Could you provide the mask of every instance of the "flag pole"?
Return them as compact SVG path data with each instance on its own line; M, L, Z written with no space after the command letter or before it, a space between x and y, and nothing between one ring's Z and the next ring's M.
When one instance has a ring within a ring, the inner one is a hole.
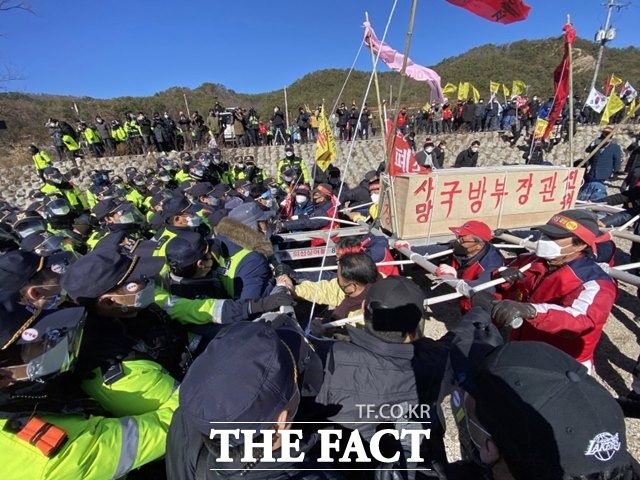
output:
M185 105L186 107L188 118L192 117L191 116L189 108L189 105L187 99L186 93L183 92L183 96Z
M573 73L572 50L572 43L568 41L569 69L569 130L568 134L569 142L569 166L573 168L574 158L574 109L573 86ZM567 13L567 25L571 25L570 16Z
M400 104L403 89L406 78L406 69L409 57L409 53L410 49L417 6L417 0L412 0L411 10L402 66L400 73L401 77L397 96L395 113L393 119L391 130L388 134L390 140L385 157L385 170L388 174L393 150L393 146L395 141L398 115L400 111ZM392 224L395 235L398 233L397 224L397 215L395 199L393 192L393 182L390 176L391 197L390 197ZM381 187L380 202L384 197L384 182Z
M289 114L288 107L287 90L285 85L284 90L285 112L286 128L286 130L289 129ZM293 144L293 142L291 139L291 143Z
M382 106L380 89L379 80L377 75L376 64L375 56L372 48L370 48L371 57L372 61L372 65L376 90L377 99L378 107L378 115L381 128L382 132L384 123L383 121ZM386 142L383 142L383 148L386 156L387 148ZM369 22L368 12L365 12L365 19L368 24Z

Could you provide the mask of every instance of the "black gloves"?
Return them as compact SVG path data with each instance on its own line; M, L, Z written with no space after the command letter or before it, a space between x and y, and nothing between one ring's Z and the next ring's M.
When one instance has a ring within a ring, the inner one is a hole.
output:
M530 319L535 317L537 313L536 309L532 304L528 303L519 302L511 300L502 300L494 305L491 312L492 319L498 327L511 326L513 321L517 319ZM518 325L512 325L517 328Z
M508 283L514 283L515 281L522 280L524 277L523 273L519 269L512 267L508 267L503 270L498 272L498 276L504 279Z
M494 305L498 300L492 294L487 291L476 291L471 297L471 303L472 307L479 307L489 313L491 312Z
M265 297L249 301L249 314L260 314L266 312L277 310L282 306L291 306L295 305L295 301L291 295L287 293L277 293Z
M275 266L274 271L274 276L277 277L284 275L291 277L294 271L293 270L288 264L280 262Z

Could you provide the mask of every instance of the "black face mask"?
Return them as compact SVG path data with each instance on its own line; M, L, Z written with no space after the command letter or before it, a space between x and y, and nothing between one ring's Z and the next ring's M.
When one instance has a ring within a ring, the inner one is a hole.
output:
M468 251L458 240L453 240L451 243L451 247L453 250L454 255L458 255L463 256L467 255Z

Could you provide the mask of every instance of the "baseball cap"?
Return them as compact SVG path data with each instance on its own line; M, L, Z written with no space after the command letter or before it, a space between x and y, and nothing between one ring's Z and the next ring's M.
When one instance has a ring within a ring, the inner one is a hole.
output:
M478 369L471 393L476 402L476 414L479 421L493 438L514 477L525 480L578 477L628 466L631 462L627 447L624 417L621 409L611 394L588 373L586 368L561 350L543 342L510 342L490 352Z
M103 248L91 252L80 258L66 270L61 279L61 285L72 299L85 298L95 298L125 283L156 276L164 266L165 261L164 257L141 257L137 256L129 257L111 249Z
M199 235L179 235L170 240L166 248L165 252L168 264L173 267L182 268L195 264L200 259L204 257L209 250L209 246L206 240Z
M493 235L490 227L486 224L482 222L478 221L471 220L458 227L450 227L449 230L457 236L472 235L477 237L484 241L491 241Z
M228 217L245 225L255 229L257 221L265 221L275 216L275 212L272 210L265 210L254 202L246 202L234 208L229 212Z
M296 351L288 346L270 326L262 322L238 322L221 331L209 344L206 349L191 365L180 387L179 400L185 420L199 432L208 437L212 429L240 428L257 430L269 428L298 392ZM231 443L239 444L243 441L231 437ZM213 364L217 367L215 373L210 369ZM235 425L229 422L247 422Z
M597 216L592 212L585 209L564 210L551 217L545 225L533 227L552 239L559 239L573 237L577 237L595 250L595 244L600 242L609 240L610 236L600 231Z
M411 332L415 330L425 313L424 306L425 296L420 287L408 278L397 276L391 276L379 280L369 287L365 302L365 315L367 319L371 318L371 323L374 330L378 331Z
M162 215L166 222L170 217L177 215L184 212L189 213L196 213L197 207L191 204L184 196L180 195L175 196L170 198L163 201L162 206Z
M183 191L197 198L206 195L214 190L213 185L209 182L200 182L194 184L190 186Z
M302 184L297 187L295 191L296 194L303 195L309 197L310 195L310 188L308 185Z
M120 206L122 202L116 199L110 198L111 199L101 200L92 208L91 212L95 215L98 220L101 220L107 216L115 212Z
M234 188L242 188L248 186L249 186L253 183L251 181L244 179L239 179L234 182Z
M292 151L294 150L293 146L289 145L287 145L284 150L287 151Z

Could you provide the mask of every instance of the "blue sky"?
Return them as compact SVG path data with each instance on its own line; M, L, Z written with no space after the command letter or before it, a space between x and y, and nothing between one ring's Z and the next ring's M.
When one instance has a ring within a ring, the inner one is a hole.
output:
M354 61L362 36L362 23L366 10L380 39L393 4L392 0L247 1L237 0L116 0L92 2L65 0L30 0L35 15L20 11L0 12L0 65L19 73L25 79L5 83L4 90L108 98L122 96L147 96L174 86L196 87L206 82L219 83L240 93L258 93L280 89L314 70L326 68L349 68ZM430 66L445 58L461 54L470 48L488 43L500 44L522 39L534 39L558 36L568 13L580 37L591 39L605 20L604 0L527 0L532 10L527 20L509 25L494 24L442 0L420 0L418 6L410 57L417 63ZM611 47L640 46L638 24L640 1L612 16L618 34ZM399 0L386 41L395 48L404 50L411 1ZM370 54L363 49L355 65L359 70L371 70Z

